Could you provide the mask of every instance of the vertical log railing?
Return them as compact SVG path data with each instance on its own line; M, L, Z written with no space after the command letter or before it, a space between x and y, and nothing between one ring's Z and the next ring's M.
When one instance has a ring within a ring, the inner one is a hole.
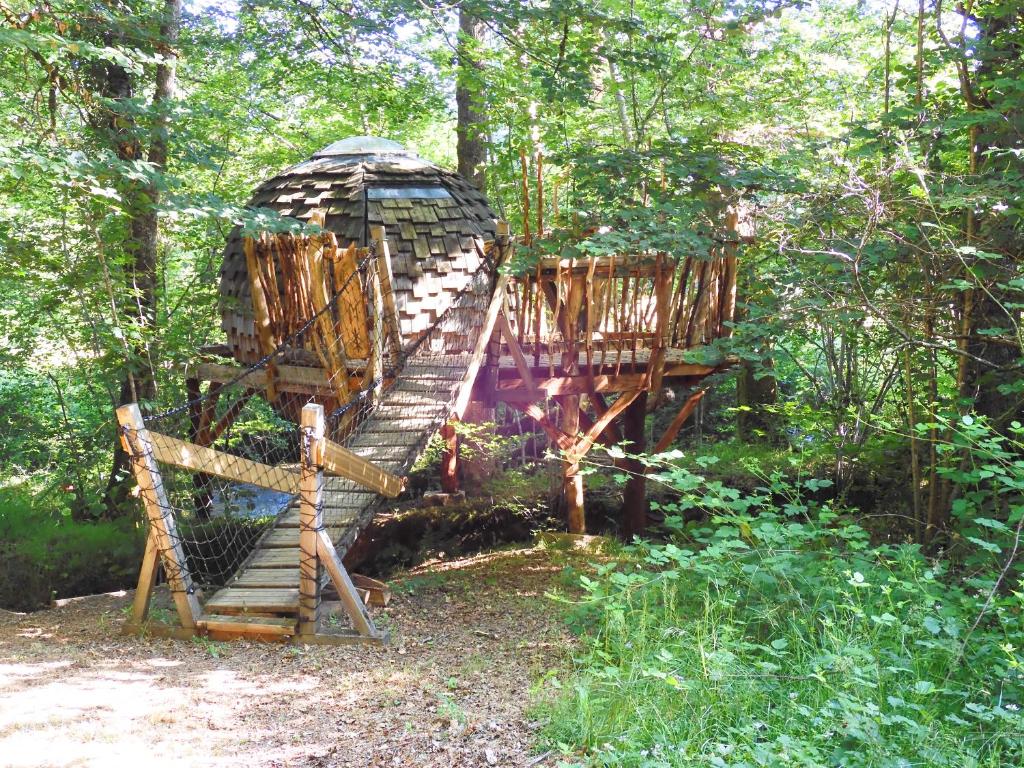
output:
M558 363L554 358L573 352L582 356L588 370L614 364L616 374L635 371L639 358L652 373L651 389L661 384L656 365L647 367L648 358L659 364L666 349L699 347L729 334L735 306L736 250L728 245L713 250L710 258L676 261L663 253L611 256L578 260L542 258L535 269L516 277L509 283L507 316L510 329L524 353L534 358L534 367L542 366L541 358L547 356L552 374ZM650 356L638 354L639 350L650 350Z

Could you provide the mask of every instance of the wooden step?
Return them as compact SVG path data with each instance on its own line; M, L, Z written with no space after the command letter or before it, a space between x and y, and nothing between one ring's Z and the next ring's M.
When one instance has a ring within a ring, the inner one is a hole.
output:
M272 531L260 541L261 548L272 548L295 547L299 547L299 541L300 531L298 527L288 527L286 528L279 528Z
M371 433L365 433L358 436L351 442L349 449L354 451L359 448L372 446L385 447L399 447L410 448L424 441L424 436L422 430L415 431L407 429L399 432L380 433L376 429Z
M228 587L221 590L210 599L203 608L208 612L224 614L247 613L297 613L299 598L298 588L242 588Z
M372 426L374 434L406 433L421 432L438 424L438 420L433 418L422 418L418 419L399 417L393 419L389 418L387 419L375 420Z
M406 458L412 448L412 445L400 446L366 445L368 446L354 446L349 449L356 455L380 467L383 462L392 461L400 461Z
M250 568L241 573L231 584L232 587L251 588L292 588L297 589L299 584L299 568Z
M286 637L295 635L297 631L297 620L286 618L257 617L230 615L204 614L196 621L199 627L210 632L223 633L240 636L271 636Z
M325 508L323 512L323 524L329 527L341 528L354 521L366 505L342 510L329 510ZM278 520L277 527L283 529L297 529L299 525L299 510L290 510Z
M414 408L421 408L425 410L409 413L413 417L433 417L439 409L447 405L451 399L449 393L421 393L396 391L386 399L382 407L409 409Z
M293 568L297 566L298 562L298 557L295 550L287 549L259 549L253 556L248 565L251 568Z

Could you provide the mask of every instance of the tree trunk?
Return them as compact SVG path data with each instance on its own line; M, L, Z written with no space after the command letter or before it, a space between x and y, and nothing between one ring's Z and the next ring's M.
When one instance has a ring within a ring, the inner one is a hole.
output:
M623 535L627 539L645 534L646 529L648 508L646 496L646 469L642 462L633 458L628 458L622 461L622 467L629 475L624 491L621 515ZM623 437L628 443L626 450L632 454L644 453L646 446L645 424L647 411L648 393L643 391L626 409L623 415Z
M1011 216L976 215L970 210L967 225L968 238L976 235L986 250L996 250L1005 257L998 262L989 261L975 265L982 285L963 294L961 330L965 338L961 342L968 356L960 370L960 396L972 403L975 411L989 418L995 428L1002 431L1011 420L1020 418L1021 398L1012 385L1020 376L1015 364L1021 355L1017 332L1021 316L1017 297L1008 294L1005 284L1017 277L1024 250L1024 241ZM1024 160L1015 152L1024 128L1024 112L1012 99L1006 104L989 102L989 87L993 78L1012 78L1021 76L1021 48L1013 28L1020 30L1015 11L1008 8L977 17L978 39L970 47L977 47L979 63L975 82L962 72L961 86L968 109L988 109L1001 113L971 132L970 163L975 183L1014 177L1024 173ZM992 329L999 329L1000 340L992 340Z
M480 81L482 67L473 50L480 40L485 25L462 6L459 13L458 71L456 89L457 121L457 172L470 181L481 191L486 191L485 163L486 159L485 132L486 128L481 96L484 90Z
M736 437L744 443L775 443L779 437L778 420L770 408L777 403L777 379L771 374L756 377L758 367L754 362L743 361L737 373L736 392L737 413L736 418ZM762 363L761 368L769 370L773 368L770 357Z
M130 322L137 325L144 339L152 335L156 325L159 227L157 208L160 200L161 184L158 176L130 190L128 237L125 243L126 264L125 287ZM176 50L181 14L181 0L165 0L158 49L164 60L156 67L152 109L154 113L147 158L152 167L151 173L161 175L167 164L170 102L174 99L176 84ZM121 385L118 405L149 400L155 396L156 388L149 344L134 349ZM116 516L124 509L128 500L129 458L117 440L115 444L112 466L104 496L108 516ZM136 136L137 124L125 114L116 113L107 119L107 128L121 160L138 160L144 151ZM131 74L118 64L107 64L103 83L105 95L115 101L125 103L133 97L134 89Z

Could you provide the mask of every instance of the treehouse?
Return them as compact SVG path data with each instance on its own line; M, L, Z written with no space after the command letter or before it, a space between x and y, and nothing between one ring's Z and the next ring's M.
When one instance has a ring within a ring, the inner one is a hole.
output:
M390 278L402 346L413 342L436 322L460 292L466 288L482 261L482 242L494 240L496 217L482 193L460 176L421 159L395 142L373 137L355 137L332 143L308 160L291 167L261 185L251 198L250 207L272 209L282 216L321 223L334 247L367 247L376 227L386 227L389 250ZM270 351L261 341L254 325L256 311L252 301L252 283L241 231L235 230L228 241L221 270L222 326L235 359L244 364L252 364ZM271 307L287 300L306 277L289 269L294 263L286 249L292 238L275 238L277 270L265 272L272 293L275 286L281 297L269 295ZM345 280L350 263L334 261L329 254L327 267L336 286ZM350 336L352 355L365 357L365 337ZM309 361L299 353L295 362Z
M306 639L323 635L321 596L331 581L349 616L357 639L381 640L343 564L347 552L372 519L382 498L398 496L410 468L439 430L447 443L441 485L450 491L458 485L459 446L453 423L473 418L487 422L498 408L517 410L533 421L561 455L562 501L570 531L585 531L581 462L595 443L630 442L637 453L646 449L644 417L669 389L690 388L653 450L666 449L703 396L702 380L727 363L696 351L729 333L736 300L736 218L728 219L711 252L678 260L662 252L617 253L588 259L543 256L511 238L506 223L495 220L484 196L462 178L424 161L394 142L362 136L337 142L258 187L251 204L318 225L300 233L232 233L225 252L221 284L223 325L228 344L213 349L188 373L188 402L148 421L131 405L119 411L124 446L132 457L152 533L130 627L138 628L145 617L157 561L165 567L185 633ZM229 577L200 579L214 593L200 605L190 558L175 527L180 520L216 521L241 487L272 490L280 501L258 536L245 546L229 541L238 553ZM294 464L254 461L226 443L215 447L255 395L300 425L298 473ZM646 521L643 466L626 464L632 473L626 489L623 520L626 533L642 532ZM187 412L186 440L155 430L167 416ZM188 492L173 498L160 472L189 472ZM524 268L510 274L513 250Z

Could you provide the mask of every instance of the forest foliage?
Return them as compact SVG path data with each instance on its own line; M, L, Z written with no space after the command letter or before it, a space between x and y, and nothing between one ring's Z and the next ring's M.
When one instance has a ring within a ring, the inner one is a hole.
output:
M707 736L691 721L703 699L714 698L715 764L767 765L782 751L798 764L901 764L898 760L996 765L1019 753L1019 547L1024 520L1021 397L1022 218L1024 214L1024 15L1014 1L623 0L437 4L424 0L260 0L238 3L168 0L0 0L0 487L0 530L23 530L17 563L55 545L41 530L63 525L89 558L110 547L70 526L112 521L117 548L135 558L137 543L118 520L134 510L115 449L114 406L130 400L166 405L181 402L183 374L202 345L220 341L217 268L231 227L282 227L289 222L243 207L255 184L344 135L370 133L399 140L428 159L478 175L494 205L521 235L537 228L537 194L520 181L544 173L543 217L549 228L577 231L608 225L582 242L551 236L537 248L578 254L649 248L698 258L726 238L725 211L738 211L744 227L737 322L717 353L737 357L678 444L687 455L647 459L673 490L666 542L641 544L584 584L600 622L557 713L565 724L550 739L607 763L672 764ZM813 479L792 469L813 455ZM766 710L751 724L743 707Z

